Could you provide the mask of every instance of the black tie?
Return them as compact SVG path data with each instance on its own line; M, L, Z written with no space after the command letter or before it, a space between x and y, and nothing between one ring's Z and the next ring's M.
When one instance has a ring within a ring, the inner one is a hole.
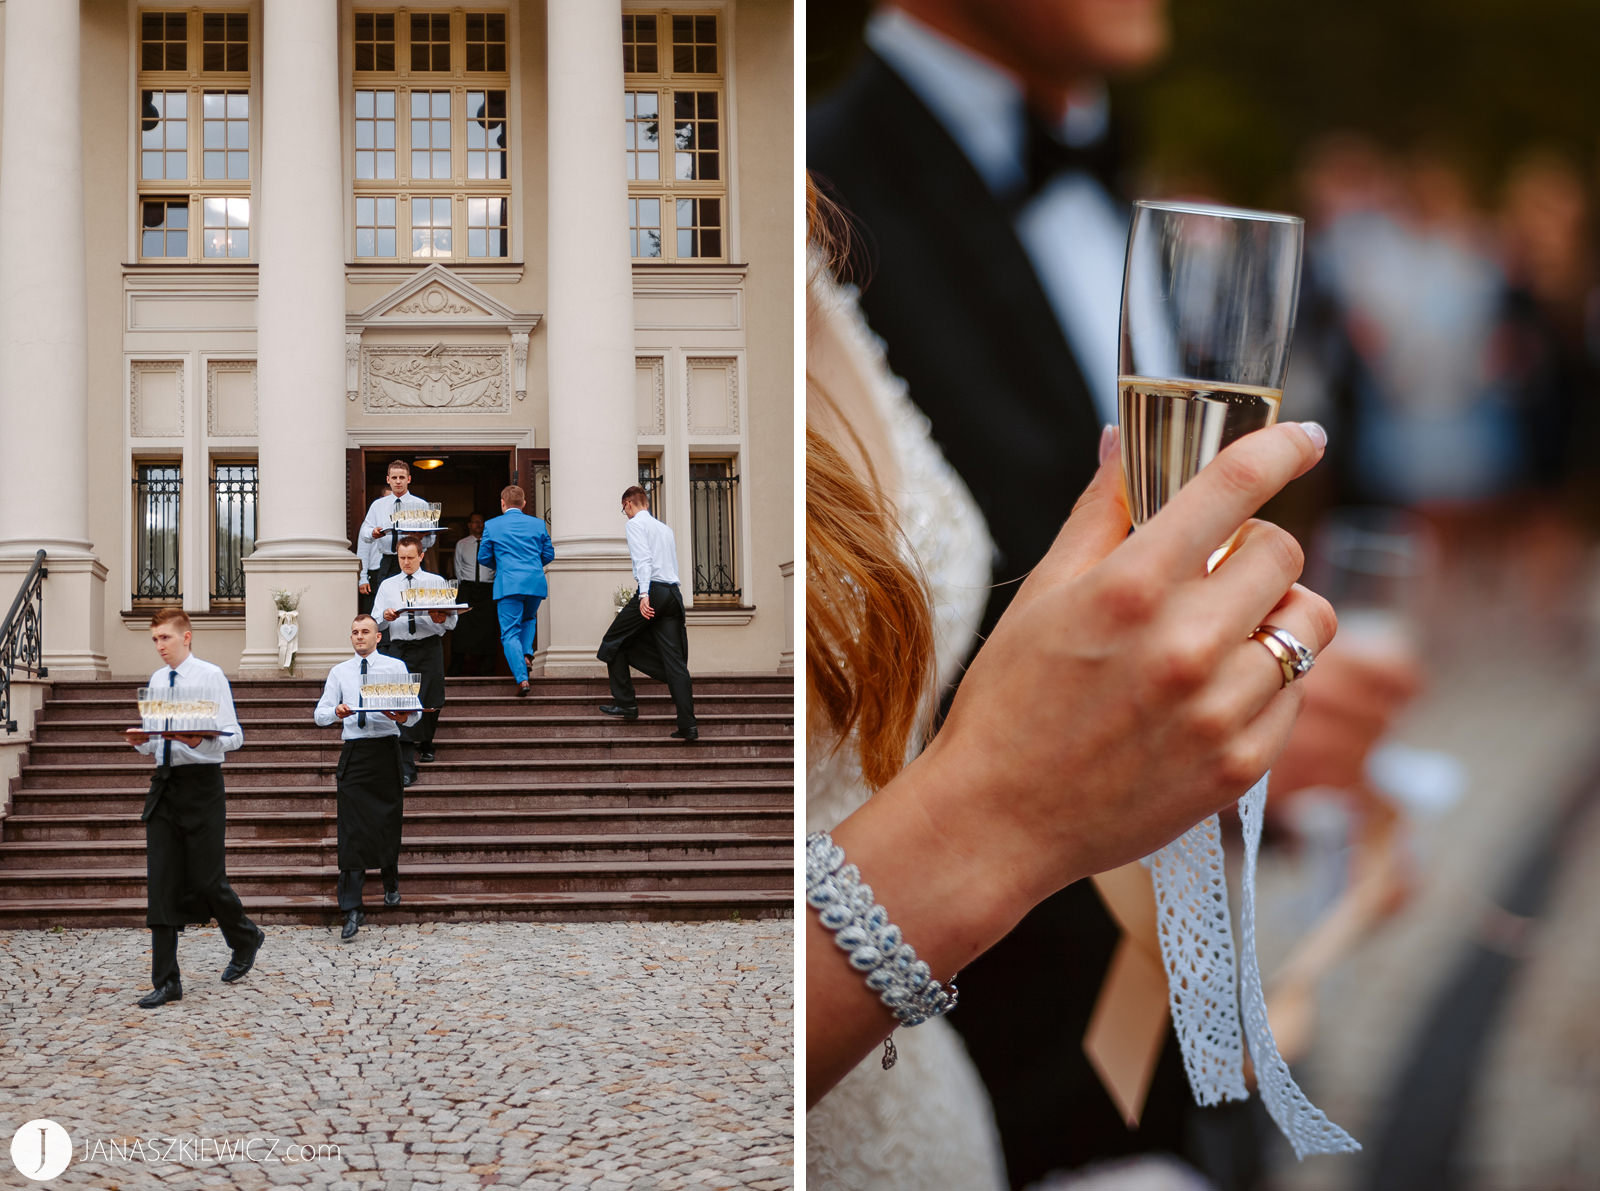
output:
M1116 176L1119 164L1118 148L1109 132L1091 144L1079 146L1069 145L1061 141L1030 109L1025 116L1027 134L1026 153L1027 178L1025 188L1018 200L1019 206L1037 196L1056 175L1080 170L1095 178L1111 193L1116 194Z
M359 711L357 717L358 727L363 728L366 726L366 710ZM363 658L361 662L360 673L364 679L368 673L368 658ZM358 694L358 703L362 701Z
M172 743L170 737L164 740L162 763L163 767L170 766L171 761ZM169 669L169 692L174 686L178 675L176 669ZM170 716L166 722L166 726L169 731L172 722Z
M391 515L391 553L397 553L398 539L398 528L394 523L398 516L402 507L402 499L396 496Z
M416 615L414 610L409 610L407 614L410 631L415 637L416 627ZM413 576L408 573L406 581L408 590L411 588Z

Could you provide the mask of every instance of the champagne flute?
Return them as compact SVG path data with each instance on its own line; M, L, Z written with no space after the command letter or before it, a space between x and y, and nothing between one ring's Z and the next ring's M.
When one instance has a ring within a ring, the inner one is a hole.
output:
M1277 421L1298 299L1304 224L1297 216L1193 203L1143 200L1135 202L1126 255L1119 342L1119 419L1126 490L1133 525L1143 524L1230 442Z

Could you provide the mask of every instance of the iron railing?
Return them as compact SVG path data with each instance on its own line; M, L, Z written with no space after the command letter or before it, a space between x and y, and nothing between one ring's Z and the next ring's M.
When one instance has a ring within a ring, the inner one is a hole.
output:
M640 458L638 466L638 477L637 482L646 492L649 498L649 507L653 515L659 519L664 513L660 497L664 492L664 476L660 470L660 460L653 458Z
M134 479L135 563L133 599L143 601L179 601L181 597L179 561L179 536L181 496L181 469L175 464L142 464L137 467Z
M548 530L553 524L551 517L550 502L551 493L550 466L548 462L537 462L532 467L534 492L529 495L534 502L534 513L546 521Z
M258 491L258 466L251 464L217 464L211 483L214 523L214 563L212 599L214 603L238 602L245 598L245 578L242 563L253 551L255 541Z
M735 550L735 517L738 478L726 463L690 463L691 513L694 569L694 592L697 600L701 598L728 600L740 598Z
M36 551L32 564L0 627L0 722L8 735L18 731L18 724L12 717L11 685L14 672L23 671L37 678L48 677L48 671L43 663L42 586L47 574L45 549Z

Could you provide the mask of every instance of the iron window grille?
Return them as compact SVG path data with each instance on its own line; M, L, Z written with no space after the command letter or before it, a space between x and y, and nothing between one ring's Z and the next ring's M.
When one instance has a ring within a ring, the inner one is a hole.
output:
M135 566L133 598L139 601L177 602L182 599L179 560L181 494L181 467L173 463L136 464L133 486L135 531Z

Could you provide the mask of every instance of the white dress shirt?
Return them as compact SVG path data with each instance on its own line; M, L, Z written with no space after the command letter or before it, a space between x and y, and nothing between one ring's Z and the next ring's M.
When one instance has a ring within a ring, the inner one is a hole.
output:
M1102 422L1117 422L1117 357L1122 275L1130 211L1086 171L1066 171L1054 178L1016 214L1013 226L1078 364ZM1017 193L1026 183L1027 142L1024 93L1017 79L1002 68L936 33L899 9L883 8L869 20L865 40L907 84L957 143L991 192L1002 198ZM1109 118L1104 94L1088 102L1070 106L1054 133L1065 144L1091 144L1103 135Z
M406 535L389 533L396 509L427 509L430 503L410 492L399 498L386 494L373 501L368 510L359 533L358 553L365 571L376 570L381 564L383 556L395 554L398 538ZM422 538L424 550L431 548L435 540L435 534L423 534ZM386 531L382 537L374 539L371 532L375 529L382 529ZM367 582L364 572L359 582Z
M451 611L443 623L435 623L427 610L415 609L415 618L408 614L414 610L407 606L401 593L408 587L431 588L450 586L451 582L438 575L419 569L411 577L402 572L386 579L379 587L375 595L372 613L381 626L386 626L391 640L415 640L441 635L457 626L458 613ZM400 615L393 621L384 620L384 612L391 608L400 610Z
M627 521L626 534L634 575L640 592L648 596L650 582L679 583L675 540L671 529L656 519L646 510L641 510Z
M492 582L495 574L495 567L478 564L479 536L469 535L460 540L455 546L455 574L458 582L471 581Z
M138 751L155 757L157 764L161 764L165 746L171 743L170 766L223 763L225 753L241 747L244 737L236 715L228 680L222 670L214 664L202 660L192 654L176 668L176 683L206 688L208 696L217 698L216 728L225 735L202 741L198 748L163 738L153 738L137 746ZM171 668L162 666L152 674L148 686L163 691L173 685Z
M355 655L336 665L327 676L323 693L314 712L314 721L320 726L330 726L337 721L335 710L341 703L359 709L363 661L367 664L368 679L405 683L408 679L408 669L404 662L375 651L365 658ZM366 726L360 725L361 713L353 714L342 720L342 740L352 740L399 736L399 725L382 711L366 710ZM413 710L404 722L409 726L420 720L421 713Z

